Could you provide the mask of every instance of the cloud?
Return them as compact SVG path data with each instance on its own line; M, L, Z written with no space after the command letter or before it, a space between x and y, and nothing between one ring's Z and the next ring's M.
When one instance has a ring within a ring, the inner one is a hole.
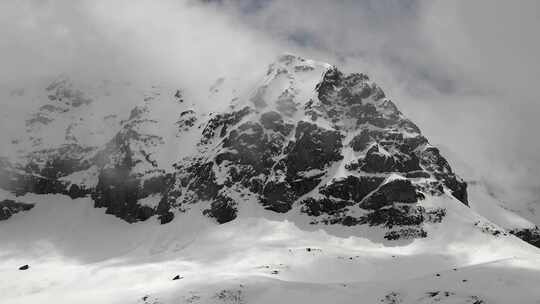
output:
M0 5L1 16L0 35L7 38L0 41L2 68L0 82L19 81L30 78L64 73L92 78L118 78L153 79L159 81L180 81L195 85L201 82L211 82L221 74L231 70L243 70L249 73L256 62L266 62L275 56L275 46L248 28L236 23L233 18L214 9L193 1L173 0L157 1L123 1L35 1L25 0L15 2L4 1Z
M537 194L540 166L540 142L536 140L539 127L540 103L536 83L540 77L540 43L536 31L540 26L538 1L511 2L499 0L494 1L344 0L329 1L323 0L242 0L86 1L22 1L0 1L0 67L0 83L24 82L28 79L64 73L95 79L108 78L178 83L190 87L206 87L218 77L234 74L247 80L263 70L277 54L288 51L336 64L348 72L357 71L365 72L378 82L407 115L417 122L433 143L447 146L455 155L477 168L478 173L528 199Z
M538 181L540 170L540 142L536 140L540 114L540 94L535 88L540 76L540 39L536 31L540 26L540 4L536 1L509 2L505 1L390 1L353 0L327 1L322 0L304 1L275 0L271 1L223 0L220 5L230 13L236 6L236 16L249 26L284 44L288 44L302 54L338 64L346 70L366 72L379 82L405 113L419 124L434 144L446 146L451 151L459 171L460 159L470 164L477 171L468 178L482 177L510 192L514 200L539 200ZM257 8L246 13L246 3L259 2Z
M456 129L463 131L454 135L469 144L460 149L463 156L471 155L478 160L482 170L489 178L501 181L521 192L526 188L537 189L540 169L540 142L534 139L540 126L538 120L540 116L540 95L535 87L540 75L540 62L537 57L540 52L540 39L537 34L537 30L540 26L540 4L536 1L522 1L515 3L504 1L464 1L450 2L436 1L424 7L422 26L423 33L440 60L446 63L443 67L464 86L470 87L474 92L467 94L449 95L442 99L451 104L445 106L464 128L456 123ZM533 192L532 195L539 197L540 193Z

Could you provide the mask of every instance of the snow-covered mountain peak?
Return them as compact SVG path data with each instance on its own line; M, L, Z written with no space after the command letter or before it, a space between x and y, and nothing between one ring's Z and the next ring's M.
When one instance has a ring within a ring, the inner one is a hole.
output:
M424 237L424 221L440 211L425 208L421 202L432 197L449 195L465 205L469 203L466 183L455 173L436 147L430 145L417 126L405 117L377 84L361 73L346 74L328 64L286 54L277 59L258 83L247 89L235 89L239 79L219 77L206 95L214 102L225 96L233 97L222 101L222 111L208 112L197 105L196 94L186 94L185 89L155 85L143 90L128 84L106 81L93 86L76 84L64 76L56 79L38 96L43 103L32 117L25 135L30 140L17 142L21 156L19 161L4 160L2 187L17 193L61 193L76 197L91 195L97 206L129 222L142 221L155 216L163 223L170 222L179 213L196 208L221 224L252 213L269 212L307 216L312 224L355 226L381 225L392 228L385 233L388 239ZM405 224L406 228L393 229L395 220Z
M466 184L454 174L436 148L431 147L415 125L404 117L378 86L363 74L344 74L331 65L288 54L279 57L259 83L231 101L229 110L208 114L198 111L194 102L183 94L183 90L154 86L149 90L133 92L127 87L118 88L109 83L105 92L101 86L87 94L64 78L59 78L46 88L48 102L35 114L46 119L33 121L33 145L23 166L33 174L63 180L57 185L44 187L41 191L75 192L77 196L91 193L98 206L108 206L108 211L129 221L143 220L157 213L163 222L170 221L177 210L186 210L197 202L210 201L211 205L203 212L221 222L233 220L245 204L259 204L265 209L280 213L287 213L296 206L303 206L301 212L323 218L313 222L336 223L354 225L364 222L362 212L350 211L351 207L373 210L372 192L380 189L378 206L386 205L398 198L388 194L397 191L407 191L406 201L414 202L428 195L441 195L447 190L466 205ZM60 190L73 173L79 178L83 171L97 175L95 185L78 185L68 182L69 189ZM218 79L210 93L231 92L226 79ZM160 203L150 209L137 202L150 195L159 196ZM110 107L111 98L128 97L130 107ZM332 203L337 210L312 211ZM395 179L384 183L386 178L398 174L406 181ZM53 111L57 102L66 108ZM344 186L351 193L339 193ZM101 139L88 142L94 135ZM49 148L39 145L45 142L49 144Z
M154 285L134 288L138 303L170 303L182 299L187 303L256 303L262 286L284 285L286 290L296 290L300 281L310 278L309 290L323 289L327 302L351 302L347 295L360 290L377 303L482 303L491 297L478 287L471 293L472 279L483 282L477 272L491 279L487 285L501 282L486 263L477 270L462 268L475 263L493 262L515 275L515 264L528 264L538 251L510 234L540 246L540 230L510 211L504 209L474 183L472 191L441 153L366 74L358 73L347 74L330 65L288 54L281 56L255 84L240 83L240 78L218 77L211 87L195 93L186 88L155 85L145 88L118 82L101 82L96 85L79 84L66 78L60 78L35 91L10 94L14 101L32 97L39 106L22 122L26 124L15 143L17 159L0 157L0 238L12 259L0 262L0 271L16 278L18 270L3 271L6 264L31 259L30 271L61 260L54 254L75 256L84 263L106 260L105 264L92 265L90 278L108 269L121 269L127 278L106 274L128 285L133 277L145 282L149 277ZM186 279L187 285L163 285L160 280L167 271L175 271L174 281ZM20 240L36 238L36 246L27 257ZM11 295L18 290L0 277L0 292ZM445 291L433 281L442 279L456 290ZM34 258L49 250L40 244L52 245L47 261ZM49 287L37 279L27 289ZM395 280L397 273L404 283L398 286L383 281ZM69 256L69 270L82 267ZM376 290L361 282L380 281ZM253 285L253 277L263 280L264 285ZM403 285L411 287L414 293L402 292ZM209 110L200 103L220 105ZM227 290L217 285L228 281ZM66 280L63 273L53 281ZM301 302L314 300L302 295Z
M269 65L266 75L262 81L251 94L248 102L259 110L276 111L288 117L294 117L301 110L306 103L313 99L315 92L316 85L320 82L324 74L331 66L327 64L306 59L288 54L281 56L273 63Z

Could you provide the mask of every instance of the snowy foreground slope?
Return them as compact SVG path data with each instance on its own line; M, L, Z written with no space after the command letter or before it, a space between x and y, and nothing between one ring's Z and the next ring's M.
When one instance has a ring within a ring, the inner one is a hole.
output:
M285 54L269 67L265 76L254 87L221 78L204 94L190 94L189 90L156 86L142 91L129 84L105 82L96 86L83 86L62 77L38 90L15 90L3 98L34 100L36 107L21 124L25 127L2 133L3 155L0 159L0 303L439 303L540 303L540 248L540 234L534 223L509 210L479 183L465 183L441 154L365 74L344 74L330 65ZM199 106L201 97L226 106L209 110Z
M31 213L15 215L11 220L0 223L0 237L2 241L0 269L0 291L3 303L394 303L539 303L540 261L537 249L510 235L493 236L474 225L478 221L487 222L451 197L433 199L424 203L448 208L448 215L442 223L427 226L428 236L410 243L392 243L378 239L367 232L348 229L312 228L282 217L276 217L263 210L254 217L243 217L219 226L197 212L189 212L167 225L160 225L156 221L128 224L93 207L87 198L72 200L63 195L27 195L23 199L37 204ZM22 264L29 264L30 268L24 272L17 269ZM178 275L180 280L171 280Z

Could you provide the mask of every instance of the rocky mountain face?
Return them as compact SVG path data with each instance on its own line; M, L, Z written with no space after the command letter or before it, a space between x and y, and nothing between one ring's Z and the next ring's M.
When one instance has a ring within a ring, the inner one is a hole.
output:
M333 66L285 54L269 67L264 79L248 93L239 93L231 102L226 111L211 113L201 111L178 90L155 89L144 96L139 104L124 112L108 113L105 105L96 119L92 105L100 98L88 96L65 80L55 82L46 89L48 101L28 118L26 138L12 142L20 147L20 160L0 158L0 187L18 195L26 193L62 193L74 198L90 195L96 206L128 222L144 221L155 216L163 224L172 221L177 213L196 207L220 224L234 220L245 206L259 206L271 212L283 214L293 213L308 217L312 225L376 226L386 230L385 238L389 240L425 237L427 233L421 228L424 222L438 223L445 217L445 209L424 207L421 202L428 196L451 195L457 199L456 203L468 204L466 183L456 174L437 148L431 145L414 123L406 118L380 88L364 74L345 74ZM227 82L221 79L210 91L218 91ZM11 209L30 209L13 203L3 203ZM52 133L60 139L48 146ZM100 140L88 142L87 138L97 134Z

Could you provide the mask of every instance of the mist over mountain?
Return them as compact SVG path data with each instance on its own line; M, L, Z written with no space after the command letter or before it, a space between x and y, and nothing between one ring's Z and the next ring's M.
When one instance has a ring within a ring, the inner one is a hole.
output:
M0 73L1 126L0 137L0 291L5 303L357 303L359 299L372 303L537 303L540 242L537 171L537 98L531 79L536 79L536 39L518 39L513 33L533 33L537 21L534 2L515 5L490 1L491 12L481 4L374 1L313 1L249 0L187 1L68 1L1 3L2 69ZM503 12L507 25L497 25ZM496 29L509 35L493 36Z

